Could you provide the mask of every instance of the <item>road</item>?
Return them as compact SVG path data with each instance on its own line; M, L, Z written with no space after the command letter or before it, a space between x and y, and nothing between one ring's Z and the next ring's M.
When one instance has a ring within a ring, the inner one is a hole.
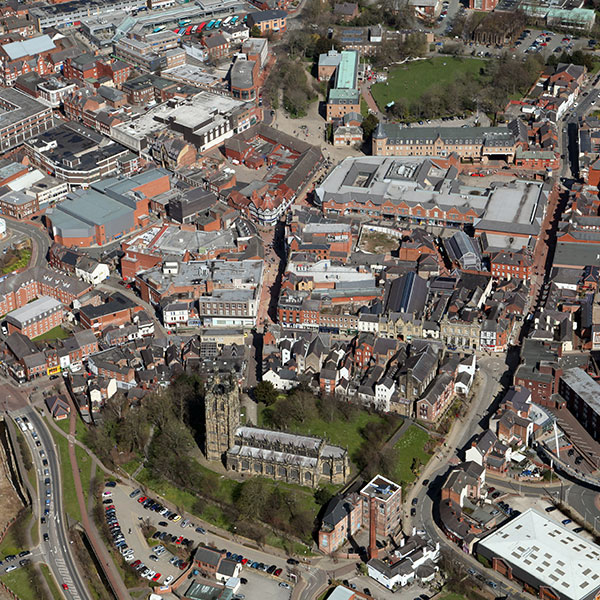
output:
M494 592L498 595L513 594L520 598L525 598L520 589L501 577L493 570L482 570L481 565L470 555L464 554L457 545L449 541L434 521L434 503L438 502L441 487L448 471L449 460L457 454L462 458L462 451L472 438L484 430L487 426L489 413L495 411L495 399L501 388L501 381L506 372L505 367L506 356L481 358L479 362L479 386L466 417L454 424L446 439L445 446L430 461L406 496L405 505L407 511L411 508L413 499L417 498L416 513L415 517L406 514L403 529L407 532L413 525L419 530L424 530L429 538L434 542L439 542L441 548L452 553L457 562L461 563L465 569L474 569L479 576L480 581L494 581L497 586ZM431 481L427 486L423 485L426 479Z
M50 239L44 231L34 225L6 218L7 229L12 229L18 232L26 235L31 238L34 247L32 251L32 258L30 266L47 266L46 258L50 244Z
M155 332L159 333L163 335L167 335L166 331L157 317L155 309L148 303L135 294L132 290L118 283L118 279L109 278L97 286L99 290L109 293L113 293L117 291L131 300L137 305L143 308L154 322L155 328Z
M69 590L64 592L67 597L76 600L87 600L91 597L79 573L71 551L69 536L67 532L63 504L60 466L53 439L42 419L34 408L26 407L11 414L12 418L26 416L32 424L39 437L41 446L37 448L30 432L23 434L31 450L38 477L38 490L45 490L45 479L50 477L52 495L50 499L49 513L46 517L46 524L40 526L40 536L48 532L49 542L41 541L39 550L46 563L49 567L59 585L67 584ZM45 496L40 499L39 512L43 515ZM49 463L46 467L41 463L44 459ZM40 457L42 449L45 453L45 458ZM48 476L43 470L48 469Z

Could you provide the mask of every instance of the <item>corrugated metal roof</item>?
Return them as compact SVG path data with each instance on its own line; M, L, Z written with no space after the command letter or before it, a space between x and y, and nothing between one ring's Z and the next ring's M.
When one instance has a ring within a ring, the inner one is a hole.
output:
M54 49L56 47L51 38L47 35L42 35L37 37L22 41L13 42L3 45L2 48L12 61L30 55L32 56L44 52Z

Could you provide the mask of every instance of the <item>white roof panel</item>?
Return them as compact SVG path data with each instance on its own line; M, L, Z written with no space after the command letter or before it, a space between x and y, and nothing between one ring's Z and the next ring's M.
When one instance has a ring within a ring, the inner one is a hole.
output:
M1 46L12 61L27 56L33 56L53 49L56 47L51 38L47 35L43 35L32 38L22 41L12 42Z

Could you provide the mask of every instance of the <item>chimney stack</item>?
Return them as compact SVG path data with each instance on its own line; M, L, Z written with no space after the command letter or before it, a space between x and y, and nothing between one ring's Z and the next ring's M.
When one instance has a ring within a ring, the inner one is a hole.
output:
M368 555L369 559L378 558L378 549L376 544L377 526L377 515L376 500L372 495L369 500L369 542Z

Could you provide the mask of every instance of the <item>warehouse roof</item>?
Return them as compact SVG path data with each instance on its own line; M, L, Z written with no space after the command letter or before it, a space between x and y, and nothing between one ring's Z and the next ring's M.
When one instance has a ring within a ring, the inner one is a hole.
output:
M499 557L513 566L513 571L518 570L525 581L534 580L557 591L564 600L580 600L593 597L600 589L600 576L598 568L600 561L600 547L546 516L533 509L529 509L479 542L478 548Z
M28 56L33 56L53 49L56 47L49 35L43 35L21 41L12 42L4 45L1 47L11 60L16 60Z
M48 296L43 296L9 313L6 318L10 322L20 327L33 321L38 320L62 308L62 304L53 298Z

